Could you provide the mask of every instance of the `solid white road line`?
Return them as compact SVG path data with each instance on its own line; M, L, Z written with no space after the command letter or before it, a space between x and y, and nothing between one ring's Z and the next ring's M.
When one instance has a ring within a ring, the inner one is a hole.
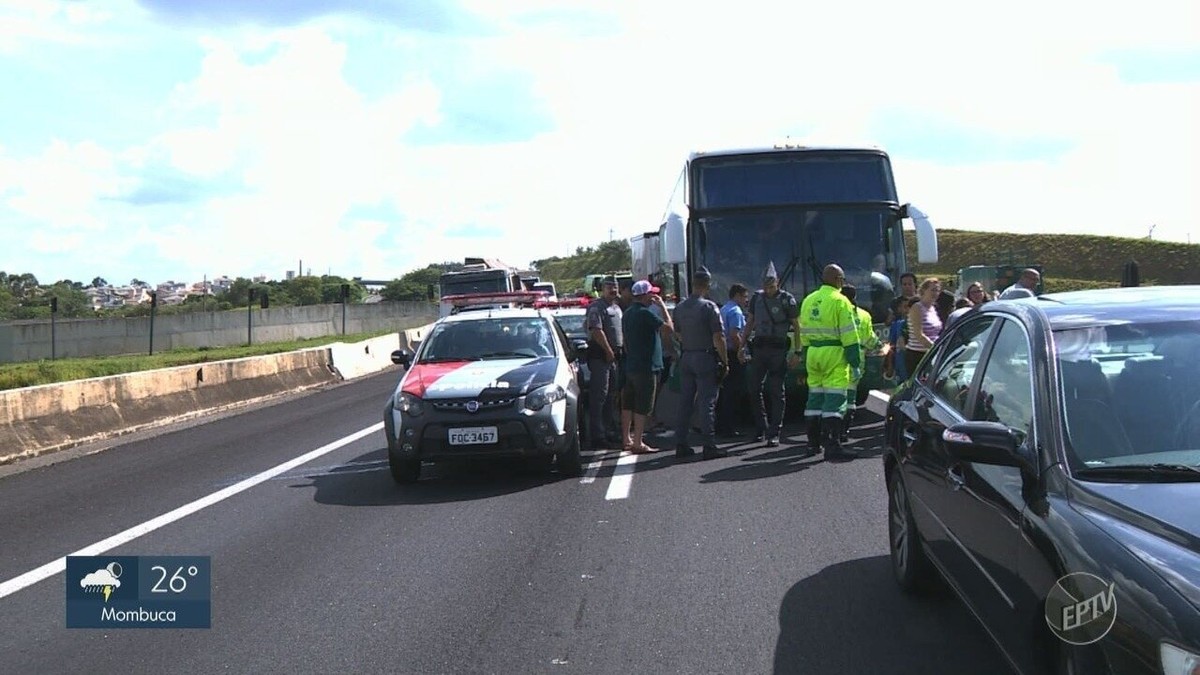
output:
M619 458L606 495L606 500L625 499L630 491L634 470L634 464L644 455L628 454Z
M593 451L589 457L593 460L584 466L585 471L584 475L580 480L580 484L589 484L594 482L600 469L606 461L614 456L622 456L623 452L616 455L612 455L602 450L600 451Z
M70 554L72 556L92 556L101 554L251 488L272 478L383 429L383 421L373 425L220 490ZM0 599L5 597L64 571L66 567L66 555L0 584Z

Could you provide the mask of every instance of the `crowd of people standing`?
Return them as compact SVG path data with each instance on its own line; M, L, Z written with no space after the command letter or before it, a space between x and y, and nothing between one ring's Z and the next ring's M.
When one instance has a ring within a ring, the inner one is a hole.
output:
M617 448L637 454L657 451L644 442L670 369L678 380L678 409L666 412L666 426L673 430L675 457L694 456L693 437L698 440L705 460L727 455L716 439L741 437L736 424L747 406L755 427L754 440L772 448L780 443L786 407L786 373L803 358L809 394L804 407L807 457L821 453L831 462L854 457L843 447L856 410L856 394L867 354L876 351L884 356L883 377L902 380L912 373L942 332L966 313L992 299L1032 297L1041 278L1037 270L1025 269L1016 283L992 298L979 283L969 285L959 297L948 291L936 277L920 280L911 272L900 276L900 293L891 304L886 342L875 336L870 313L856 304L857 293L836 263L822 269L820 287L801 299L782 289L772 262L763 273L761 288L753 292L742 283L731 284L722 305L710 298L712 275L700 266L690 280L691 294L669 311L658 287L649 280L637 280L623 293L614 277L603 279L601 297L589 304L585 322L589 334L588 365L591 375L589 387L588 436L592 449Z

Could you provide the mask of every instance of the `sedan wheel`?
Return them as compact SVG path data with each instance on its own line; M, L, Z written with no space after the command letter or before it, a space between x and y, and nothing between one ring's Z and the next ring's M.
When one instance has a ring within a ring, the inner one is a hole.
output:
M889 538L892 567L897 581L903 590L910 592L926 590L935 579L934 572L921 546L913 522L906 489L900 477L898 468L892 474L889 484Z

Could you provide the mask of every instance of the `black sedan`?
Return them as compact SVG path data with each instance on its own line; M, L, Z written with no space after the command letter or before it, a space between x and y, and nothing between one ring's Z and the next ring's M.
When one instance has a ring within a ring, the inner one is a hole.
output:
M1200 286L1112 289L1047 295L1015 301L989 303L967 314L943 334L912 376L890 399L886 416L884 464L889 500L891 558L896 578L904 590L919 591L940 577L963 599L1017 672L1200 674Z

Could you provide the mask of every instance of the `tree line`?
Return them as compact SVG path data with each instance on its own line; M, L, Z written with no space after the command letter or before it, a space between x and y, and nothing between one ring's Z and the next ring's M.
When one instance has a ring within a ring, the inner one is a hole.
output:
M358 281L333 275L295 277L289 280L258 282L243 277L235 278L227 289L214 295L189 295L183 303L171 305L157 303L156 312L163 315L202 311L221 311L248 306L251 302L261 307L264 296L269 307L340 303L342 284L348 284L348 303L362 303L369 293ZM151 307L149 302L95 310L86 289L110 286L106 280L97 276L90 284L66 279L50 284L40 283L36 276L30 273L12 274L0 271L0 320L45 319L50 317L55 301L59 318L90 318L133 317L150 315ZM145 283L133 278L129 286L139 286Z
M322 275L258 282L242 277L236 278L227 289L212 296L190 295L182 304L166 305L160 301L155 311L160 315L202 311L221 311L261 304L264 294L270 307L337 303L341 301L341 284L349 284L348 303L361 303L368 297L368 291L360 282L334 275ZM97 276L88 283L66 279L44 285L31 273L10 274L0 270L0 321L50 318L52 298L57 299L58 318L133 317L149 315L151 308L149 302L94 310L86 289L111 286L107 280ZM553 281L561 294L581 290L584 275L626 269L630 266L630 249L627 241L622 239L602 243L594 247L577 247L574 255L563 257L556 256L532 262L543 281ZM436 302L441 274L462 269L462 262L441 262L412 270L387 283L379 293L383 301ZM136 278L130 281L130 286L148 285Z

